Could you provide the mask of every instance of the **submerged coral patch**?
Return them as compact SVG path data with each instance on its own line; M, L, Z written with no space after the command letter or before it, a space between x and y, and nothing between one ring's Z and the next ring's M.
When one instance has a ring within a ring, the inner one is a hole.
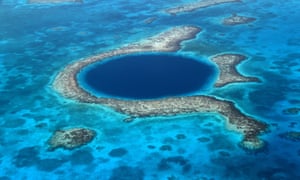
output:
M189 164L189 160L186 159L182 156L171 156L173 157L164 158L159 162L158 166L158 170L163 171L168 170L172 168L175 168L176 166L180 166L183 174L184 173L188 172L191 168L191 165Z
M81 165L88 164L94 161L94 157L92 153L88 150L85 149L81 150L80 148L80 150L73 152L71 156L70 154L70 160L72 165Z
M64 163L65 163L65 161L60 159L56 159L49 158L45 159L41 159L38 163L37 168L42 171L46 171L49 172L53 171L58 168Z
M109 152L109 156L114 157L121 157L125 155L125 153L126 155L128 151L126 149L122 148L115 148L117 149L113 149Z
M39 149L36 147L26 147L18 151L17 155L14 158L13 162L15 166L20 168L21 167L27 167L32 166L38 163L39 159L40 161L39 154Z
M160 148L161 151L172 151L172 146L168 145L162 145Z
M279 138L280 137L287 140L298 142L300 142L300 132L298 131L290 131L288 132L279 134Z
M184 134L177 134L176 137L178 140L186 139L186 135Z
M296 107L292 107L290 108L284 109L282 112L283 114L288 115L298 115L300 111L300 108Z
M143 170L137 167L125 166L120 166L114 169L113 170L111 176L109 179L110 180L141 180L145 179Z
M207 137L201 137L197 138L198 141L202 143L205 143L210 141L211 140Z

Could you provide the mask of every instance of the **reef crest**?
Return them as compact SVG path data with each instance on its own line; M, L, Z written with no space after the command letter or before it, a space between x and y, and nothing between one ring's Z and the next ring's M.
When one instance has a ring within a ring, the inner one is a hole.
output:
M213 6L220 4L235 2L241 2L241 0L199 0L201 1L196 1L198 2L184 4L179 6L167 9L164 11L172 15L175 15L179 13L188 12L194 11L199 9L208 7Z

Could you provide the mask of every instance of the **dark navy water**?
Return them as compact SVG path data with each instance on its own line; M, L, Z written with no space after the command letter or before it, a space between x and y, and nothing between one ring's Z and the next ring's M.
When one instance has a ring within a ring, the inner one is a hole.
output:
M92 90L98 92L113 96L138 99L145 99L169 96L175 96L193 92L205 88L215 74L215 70L214 66L208 64L188 57L162 54L150 54L146 55L130 55L117 58L104 63L98 63L84 73L84 81Z

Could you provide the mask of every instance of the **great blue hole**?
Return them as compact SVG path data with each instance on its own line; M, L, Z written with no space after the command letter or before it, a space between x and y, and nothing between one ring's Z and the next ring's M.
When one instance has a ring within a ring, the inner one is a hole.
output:
M85 68L79 76L81 86L87 91L97 96L102 96L132 99L149 99L176 96L180 96L192 93L198 91L202 91L211 86L215 76L216 70L214 66L192 58L177 55L163 54L140 54L136 55L130 55L117 57L94 64L92 64Z

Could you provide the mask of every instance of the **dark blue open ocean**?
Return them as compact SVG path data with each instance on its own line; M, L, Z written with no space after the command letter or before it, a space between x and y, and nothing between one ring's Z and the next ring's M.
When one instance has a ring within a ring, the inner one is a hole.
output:
M165 9L197 0L183 0L179 1L169 0L83 0L83 2L46 4L30 3L25 0L0 0L0 176L0 180L33 179L68 179L79 180L86 179L121 180L267 180L300 180L300 0L245 0L213 6L191 12L172 15L165 13ZM179 51L172 53L176 55L197 58L211 66L209 58L220 53L239 53L247 56L248 60L237 66L237 70L246 76L255 76L263 81L259 83L234 83L221 88L215 88L210 84L206 90L193 93L198 94L205 94L235 102L241 112L268 124L268 131L260 136L266 143L266 147L258 151L248 151L239 146L243 135L227 129L223 115L208 113L196 113L165 117L139 118L130 123L122 122L126 116L104 106L79 103L61 96L52 87L53 80L60 71L69 64L80 59L136 42L164 31L173 26L192 25L199 26L202 30L196 38L183 42ZM48 141L55 130L82 127L94 130L98 134L91 142L81 147L70 150L60 148L50 151ZM223 25L221 20L235 14L257 18L254 22L233 26Z

